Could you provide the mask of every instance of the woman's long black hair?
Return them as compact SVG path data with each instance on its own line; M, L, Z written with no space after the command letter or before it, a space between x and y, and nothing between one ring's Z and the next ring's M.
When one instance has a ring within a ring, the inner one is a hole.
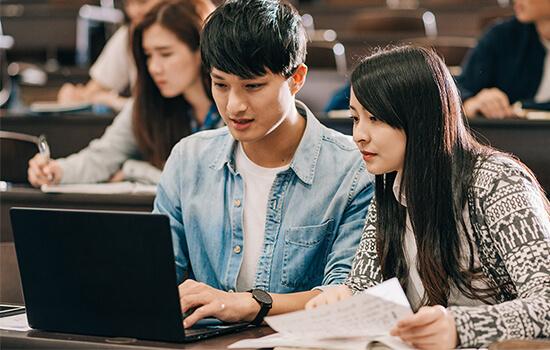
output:
M423 304L447 306L450 289L454 284L465 296L488 302L489 298L495 295L497 287L477 288L472 285L472 280L483 277L473 267L473 244L467 233L462 213L465 207L476 161L489 156L497 151L479 144L471 135L464 121L460 98L455 84L443 61L432 50L411 46L403 46L381 51L363 60L353 72L351 78L353 92L362 106L377 118L393 127L404 131L406 135L406 151L400 186L407 202L406 209L396 200L393 189L396 172L375 176L375 195L378 215L377 230L377 249L384 278L397 277L405 287L409 271L403 248L406 216L408 212L416 240L418 253L417 268L425 289ZM469 253L469 266L461 266L461 257ZM466 245L461 243L461 237L465 238Z

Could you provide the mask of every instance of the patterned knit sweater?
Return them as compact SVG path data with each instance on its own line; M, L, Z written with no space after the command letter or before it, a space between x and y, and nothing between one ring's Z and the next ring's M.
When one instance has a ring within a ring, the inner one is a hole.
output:
M537 190L531 176L513 160L503 156L492 156L484 161L477 161L472 185L468 194L468 209L473 231L473 244L478 251L483 274L490 284L503 286L495 297L496 304L470 307L462 306L452 306L448 308L454 316L461 347L485 347L490 343L497 340L544 337L550 337L550 218L544 207L543 199ZM376 249L376 225L377 217L375 201L373 200L368 213L360 244L353 262L352 269L346 283L355 293L382 282L382 276Z

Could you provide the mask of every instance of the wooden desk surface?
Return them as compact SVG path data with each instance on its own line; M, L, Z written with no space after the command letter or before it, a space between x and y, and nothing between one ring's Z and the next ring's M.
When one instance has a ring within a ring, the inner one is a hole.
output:
M146 341L138 341L128 344L115 344L109 341L111 338L43 332L38 331L20 332L0 330L0 342L2 350L9 349L118 349L122 350L151 349L186 349L190 350L225 349L231 344L242 339L260 337L274 333L269 327L261 327L226 335L191 343L170 343Z

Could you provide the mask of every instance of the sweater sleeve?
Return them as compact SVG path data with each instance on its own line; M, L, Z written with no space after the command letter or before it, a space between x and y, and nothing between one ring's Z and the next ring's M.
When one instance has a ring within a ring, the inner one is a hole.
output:
M89 145L78 153L69 156L58 160L63 172L61 183L92 183L106 181L118 170L127 159L135 157L139 152L132 130L132 115L133 103L129 102L117 116L109 127L105 131L101 138L91 141Z
M359 246L354 257L350 273L345 283L354 293L356 293L369 288L382 282L383 280L376 247L376 224L377 218L375 198L373 198L369 207L365 224Z
M535 181L523 168L511 163L502 163L486 190L482 192L478 197L481 218L477 220L484 220L488 230L488 242L500 257L517 293L517 298L497 304L472 307L455 306L448 308L454 316L460 341L462 347L484 347L494 341L512 339L550 337L550 224L549 215L545 208L543 196L537 189Z
M146 161L132 159L128 159L122 166L122 170L126 180L131 181L154 185L159 183L161 175L161 170Z

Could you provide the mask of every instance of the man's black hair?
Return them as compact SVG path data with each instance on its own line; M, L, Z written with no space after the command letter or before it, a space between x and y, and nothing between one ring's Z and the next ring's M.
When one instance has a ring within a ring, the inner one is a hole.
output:
M281 74L286 77L290 77L297 66L305 61L307 36L299 14L288 2L279 0L229 0L217 8L208 19L203 31L200 44L203 66L209 72L212 68L247 79L264 75L269 71L275 74Z

